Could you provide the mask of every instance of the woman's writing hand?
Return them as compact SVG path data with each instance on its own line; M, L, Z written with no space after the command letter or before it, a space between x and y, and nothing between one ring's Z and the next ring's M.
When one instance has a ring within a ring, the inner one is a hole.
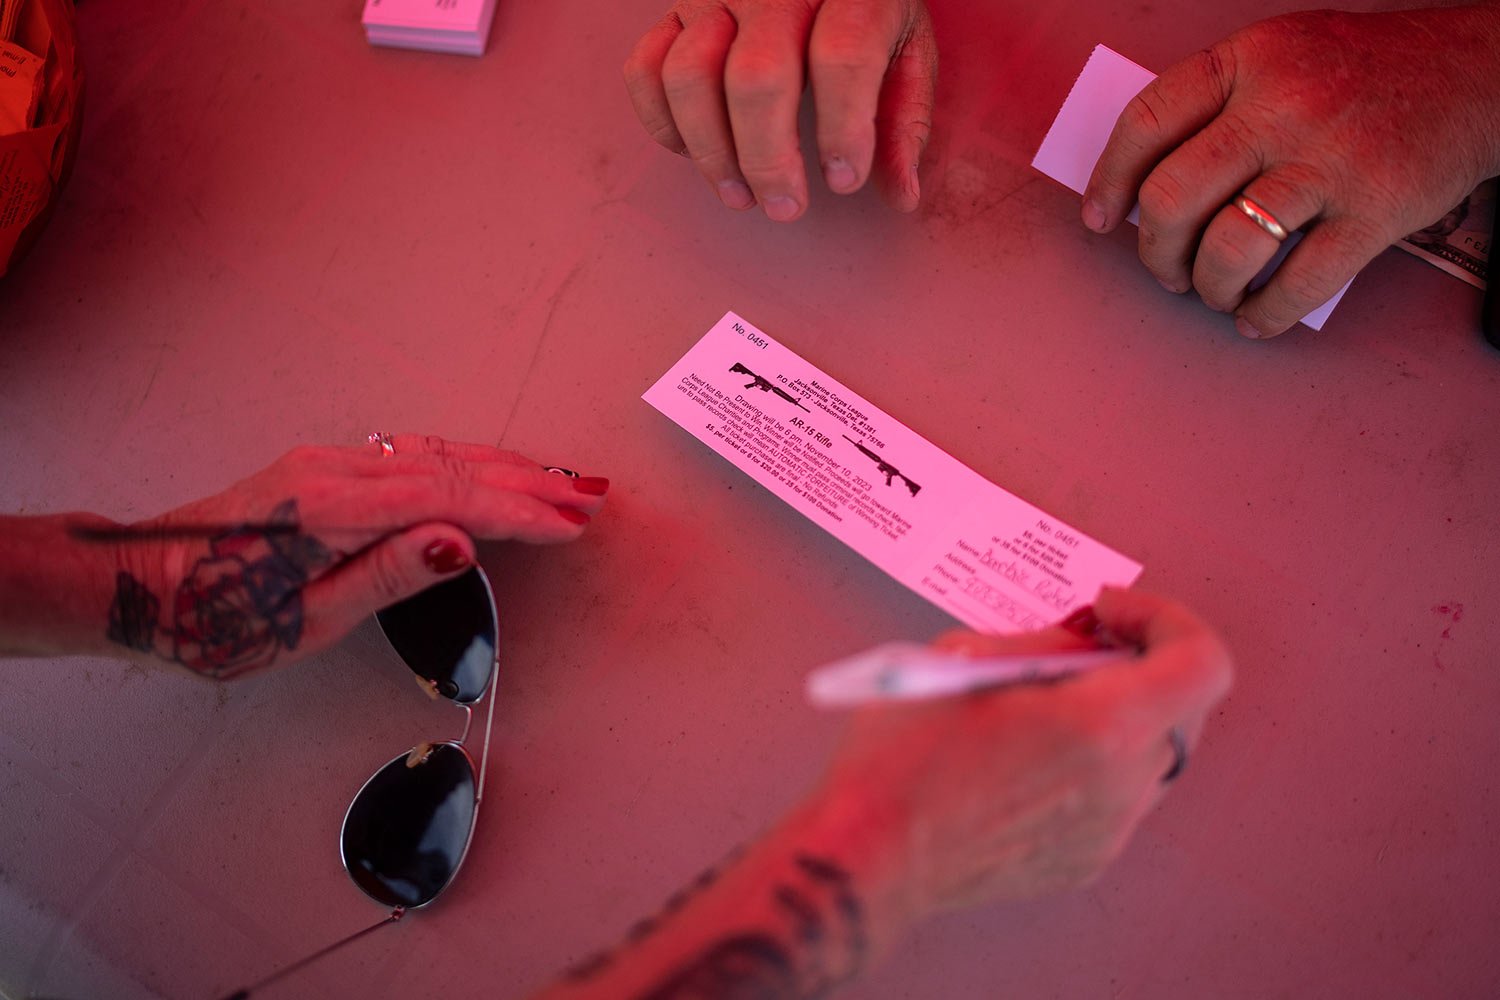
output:
M1100 625L1119 641L1143 649L1138 659L1064 680L937 700L910 707L868 709L856 716L824 783L822 798L841 803L848 814L870 816L863 829L887 831L888 872L913 920L939 909L1000 898L1016 899L1079 885L1102 871L1121 851L1133 830L1162 796L1177 756L1195 742L1207 713L1230 687L1232 667L1228 650L1209 628L1181 605L1130 591L1106 590L1094 605ZM959 632L942 638L938 645L976 655L1087 648L1094 644L1058 627L1027 635L997 638Z

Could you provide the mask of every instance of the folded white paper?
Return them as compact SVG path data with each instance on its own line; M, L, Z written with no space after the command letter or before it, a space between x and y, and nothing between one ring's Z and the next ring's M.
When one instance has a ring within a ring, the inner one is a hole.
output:
M1031 164L1043 173L1081 195L1121 112L1142 89L1155 78L1154 74L1103 45L1098 45L1093 51ZM1301 232L1295 232L1283 243L1279 251L1251 283L1251 289L1262 287L1301 238ZM1349 287L1348 282L1332 298L1303 318L1301 323L1319 330ZM1133 224L1139 224L1139 206L1128 217Z
M644 395L643 399L787 503L901 583L969 626L1003 634L1040 628L1091 602L1102 585L1129 586L1142 566L991 483L738 316L729 312Z

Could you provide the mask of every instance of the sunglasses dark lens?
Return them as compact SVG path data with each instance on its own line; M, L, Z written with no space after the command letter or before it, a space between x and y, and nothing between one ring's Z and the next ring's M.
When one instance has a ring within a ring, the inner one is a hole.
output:
M480 699L493 676L497 624L488 586L477 566L458 577L445 581L377 613L377 619L392 646L416 674L435 683L441 695L465 705Z
M388 906L419 907L431 901L445 888L457 870L467 848L475 813L475 774L466 753L455 743L436 744L422 762L408 767L409 754L397 757L374 775L355 798L346 815L341 836L341 846L345 867L361 890L377 901Z

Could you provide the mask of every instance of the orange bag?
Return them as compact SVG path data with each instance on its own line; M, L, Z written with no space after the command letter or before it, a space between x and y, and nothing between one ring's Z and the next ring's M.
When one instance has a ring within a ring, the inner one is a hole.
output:
M76 152L81 124L83 78L78 56L72 0L0 0L0 24L14 22L15 29L9 46L0 46L0 75L6 77L9 114L0 118L9 124L0 133L0 277L23 256L39 236L71 168ZM32 107L26 107L26 93L31 92ZM29 127L14 129L30 117Z

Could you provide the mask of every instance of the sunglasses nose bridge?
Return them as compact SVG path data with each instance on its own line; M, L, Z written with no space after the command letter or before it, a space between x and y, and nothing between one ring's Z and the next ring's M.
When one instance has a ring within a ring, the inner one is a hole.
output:
M463 730L458 742L461 744L467 745L468 738L470 733L473 719L473 713L471 705L467 704L460 704L465 716Z

